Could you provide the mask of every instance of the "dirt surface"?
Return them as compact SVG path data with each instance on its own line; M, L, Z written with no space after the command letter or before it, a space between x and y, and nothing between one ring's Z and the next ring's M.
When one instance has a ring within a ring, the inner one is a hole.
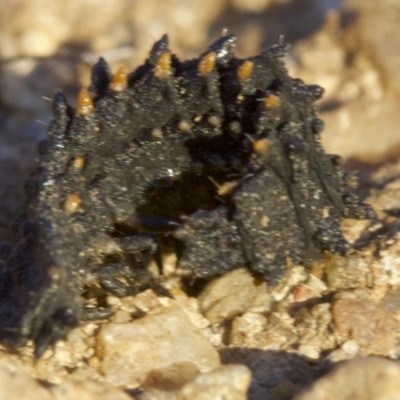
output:
M400 138L397 132L399 118L398 55L400 8L395 1L350 0L339 2L301 0L162 1L115 1L112 6L96 7L88 0L68 2L36 0L0 1L0 241L8 239L23 191L23 183L33 165L37 142L45 136L45 126L51 118L49 104L43 97L52 97L54 89L63 88L73 105L79 87L88 84L89 67L103 54L114 68L123 63L130 69L141 63L153 42L165 32L169 33L173 47L181 58L199 54L226 27L238 36L238 55L248 56L279 40L280 34L293 45L287 64L291 75L325 87L325 94L320 103L320 112L326 126L322 140L327 152L341 154L347 169L358 170L361 185L359 192L377 211L379 220L372 222L344 222L342 228L355 250L346 258L328 255L308 271L302 266L293 266L289 279L279 287L271 288L242 269L226 274L201 289L198 295L188 294L173 276L175 258L171 255L166 272L172 298L161 297L150 290L126 299L106 298L117 312L108 320L84 323L36 362L30 345L17 352L2 348L0 354L0 398L39 399L218 399L331 399L351 398L392 399L397 389L399 367L393 360L399 359L400 287L400 203ZM375 385L383 376L387 384Z

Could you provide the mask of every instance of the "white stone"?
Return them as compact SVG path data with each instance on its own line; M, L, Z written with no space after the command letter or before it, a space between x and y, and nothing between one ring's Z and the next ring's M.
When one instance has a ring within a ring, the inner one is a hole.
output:
M191 324L184 312L177 307L171 306L158 312L129 323L120 324L112 323L103 326L99 333L97 350L99 358L102 360L101 367L107 381L118 386L135 387L140 385L145 386L152 386L170 389L181 385L193 379L197 374L211 371L220 365L219 354L205 338L200 331Z
M193 381L186 384L180 390L172 392L161 391L156 389L150 389L142 394L138 400L224 400L247 400L247 393L251 379L251 374L248 368L242 365L223 365L215 371L197 376Z

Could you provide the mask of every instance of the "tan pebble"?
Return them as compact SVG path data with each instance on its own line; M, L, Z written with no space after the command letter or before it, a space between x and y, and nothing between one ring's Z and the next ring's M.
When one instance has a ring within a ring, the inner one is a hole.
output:
M99 369L100 365L100 361L98 357L94 356L93 356L89 358L88 361L89 366L96 370Z
M176 388L193 379L193 373L212 371L220 365L220 357L217 351L198 329L193 326L184 312L177 305L161 309L134 321L122 324L118 323L109 323L102 326L98 335L97 346L98 356L101 360L101 370L105 380L117 386L129 385L131 387L157 383L157 387Z
M296 400L328 400L335 399L339 400L343 399L362 400L368 399L373 400L394 400L399 398L400 388L400 366L394 361L376 357L360 357L353 360L334 365L333 371L314 382L312 386L306 391L296 397Z
M247 398L247 394L251 381L251 372L245 365L239 365L232 364L228 365L224 365L210 373L198 375L193 381L186 384L178 393L177 399L189 399L193 400L214 399L244 400Z
M332 313L334 325L336 329L337 335L346 340L354 340L360 348L360 355L372 354L388 356L392 356L397 351L398 335L397 331L398 329L397 322L392 313L379 303L362 298L353 299L339 298L332 304Z
M116 323L126 323L132 320L132 317L130 313L124 310L119 310L115 312L115 313L110 319L111 322Z
M50 400L54 398L46 388L36 379L31 376L29 369L23 366L21 362L17 364L11 361L12 360L11 356L6 357L4 353L4 359L0 361L0 397L3 399L17 399L21 400L26 399L33 399ZM38 366L36 363L35 367L37 372Z
M261 285L257 291L258 286L253 276L246 269L236 269L214 280L207 285L199 296L198 300L200 309L203 315L212 323L218 323L225 320L231 319L249 309L253 303L256 296L260 295L264 289ZM240 291L240 296L236 295Z

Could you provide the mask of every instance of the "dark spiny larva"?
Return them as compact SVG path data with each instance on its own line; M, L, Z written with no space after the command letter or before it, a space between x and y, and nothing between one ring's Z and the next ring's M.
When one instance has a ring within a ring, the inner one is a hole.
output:
M17 348L32 339L38 356L84 318L104 317L110 314L110 310L94 309L91 314L82 295L90 285L100 286L104 291L122 297L150 287L161 289L146 267L152 256L161 264L161 251L166 245L177 248L179 267L197 277L211 277L244 265L274 285L282 280L290 263L308 265L325 251L345 255L349 247L342 235L339 224L342 218L373 218L375 214L370 206L362 203L345 188L355 181L353 176L338 170L339 157L325 154L318 139L324 125L316 115L314 102L322 96L322 88L289 77L282 60L287 51L287 45L277 45L255 57L244 60L237 59L232 52L235 36L222 37L197 59L181 62L170 53L167 36L156 42L145 64L129 75L121 68L113 76L103 58L93 67L91 87L80 92L75 109L69 106L62 92L56 92L53 103L54 117L49 127L47 140L39 144L40 158L36 169L26 183L26 207L16 223L14 244L2 247L4 265L0 278L0 340Z

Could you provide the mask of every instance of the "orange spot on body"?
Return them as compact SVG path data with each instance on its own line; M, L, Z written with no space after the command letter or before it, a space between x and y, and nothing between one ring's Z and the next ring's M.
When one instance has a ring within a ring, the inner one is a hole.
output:
M109 88L117 92L121 92L125 90L127 87L127 75L126 70L124 66L120 66L122 67L119 67L116 73L114 74L112 82L109 84Z
M84 158L79 156L78 156L73 159L71 164L74 169L78 170L82 170L84 166L85 162Z
M271 146L271 140L264 138L263 139L255 140L252 142L254 151L258 153L262 153L266 154L269 150Z
M68 214L72 214L77 211L82 201L80 197L78 195L74 194L69 194L66 199L64 203L64 211Z
M265 102L264 102L266 110L267 109L273 109L277 108L280 104L280 100L278 96L271 94L265 98Z
M156 77L160 79L163 79L167 77L171 74L171 54L169 53L163 53L159 58L157 62L157 63L153 69L153 72Z
M206 75L210 73L213 69L215 65L217 56L215 52L209 52L203 56L199 64L198 69L199 73L202 75Z
M252 72L254 67L254 63L250 61L246 60L238 69L237 74L239 81L243 81L249 78Z
M84 89L81 89L78 95L76 107L76 114L79 115L87 115L92 113L94 109L93 102L91 98L87 89L83 88Z

